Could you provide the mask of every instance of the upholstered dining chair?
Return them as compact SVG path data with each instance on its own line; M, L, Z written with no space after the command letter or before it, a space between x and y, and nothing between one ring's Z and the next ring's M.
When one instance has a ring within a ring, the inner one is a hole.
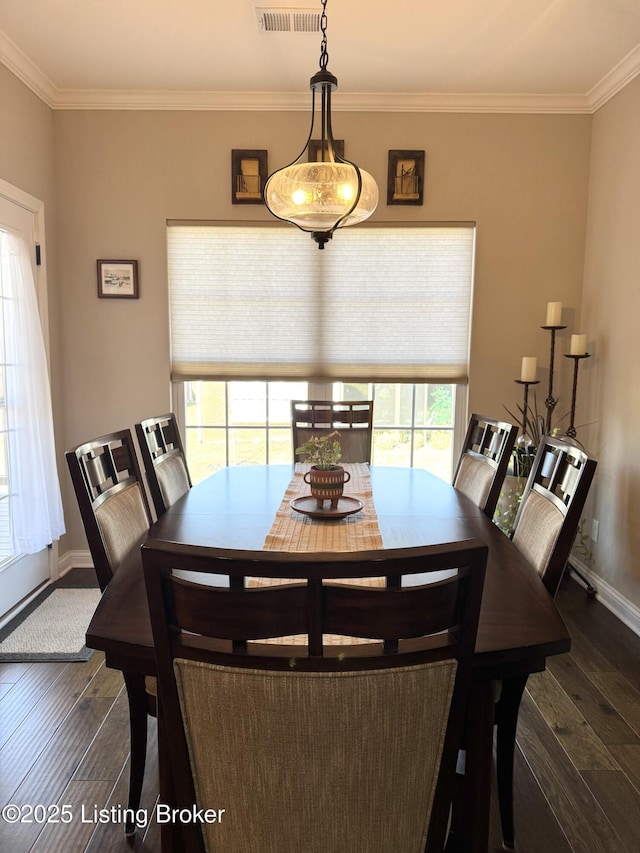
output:
M151 516L130 429L102 436L80 445L65 454L100 588L103 592L121 564L128 559L140 559L140 547L148 532L151 522ZM130 672L123 672L129 705L130 729L130 780L128 805L135 813L140 803L146 758L147 730L147 714L156 715L156 680ZM131 836L135 831L135 823L126 822L125 833Z
M280 853L388 853L443 850L483 586L487 547L474 539L442 546L402 549L380 557L380 552L216 554L215 550L149 542L142 549L171 774L178 808L216 809L227 803L232 807L216 823L182 826L187 834L181 849L235 853L270 850ZM403 575L444 570L446 579L402 588ZM181 570L202 574L203 584L175 576ZM373 587L361 579L385 575L386 586ZM209 585L220 575L229 578L226 586Z
M135 427L148 485L158 519L169 506L190 489L192 485L181 438L176 419L173 412L141 421Z
M493 517L517 435L518 427L509 423L496 420L472 413L454 476L453 485L480 507L489 518Z
M300 461L294 452L312 436L321 435L323 431L337 431L342 454L341 461L346 463L371 462L374 401L348 401L334 402L330 401L294 400L291 404L291 408L294 461Z
M524 490L511 535L512 541L537 571L550 594L555 597L575 540L581 516L598 463L583 450L564 440L545 436L539 446ZM526 683L526 676L521 679L509 679L500 684L500 697L496 705L496 761L498 790L504 849L514 849L513 792L513 767L517 721L517 711Z

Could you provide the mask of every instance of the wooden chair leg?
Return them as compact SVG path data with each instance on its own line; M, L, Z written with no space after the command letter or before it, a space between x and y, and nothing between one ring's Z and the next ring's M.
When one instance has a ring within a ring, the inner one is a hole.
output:
M130 735L130 777L128 807L134 813L139 809L146 761L147 737L147 725L148 707L144 676L139 674L123 672L129 703ZM126 821L125 826L125 835L132 836L135 832L136 826L134 821Z
M527 680L527 675L514 678L503 679L502 691L496 707L496 766L498 795L504 850L513 850L515 842L513 798L513 778L516 735L519 707Z
M483 681L472 684L465 726L463 746L465 750L464 767L460 766L455 791L450 831L445 849L452 852L479 853L488 849L489 831L490 787L486 780L491 778L494 713L495 704L493 682Z

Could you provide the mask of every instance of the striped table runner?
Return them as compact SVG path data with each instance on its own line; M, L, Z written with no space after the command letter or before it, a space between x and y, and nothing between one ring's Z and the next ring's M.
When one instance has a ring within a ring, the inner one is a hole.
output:
M329 552L377 550L383 548L373 497L368 465L363 463L347 464L342 465L351 474L351 480L345 485L345 494L358 498L365 503L361 511L344 519L333 521L325 521L313 519L292 509L290 505L291 500L309 495L310 489L303 479L304 473L311 467L307 464L296 463L294 476L286 490L270 531L267 535L262 550L272 551Z

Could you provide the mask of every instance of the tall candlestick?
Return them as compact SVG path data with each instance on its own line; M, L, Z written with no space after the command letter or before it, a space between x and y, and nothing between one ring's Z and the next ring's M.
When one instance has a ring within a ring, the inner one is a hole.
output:
M586 334L571 334L570 355L575 356L581 356L586 354Z
M576 400L577 396L578 372L579 360L590 357L588 353L584 352L582 353L574 353L565 355L566 358L574 359L574 369L570 418L570 423L565 435L571 438L576 438L575 420ZM571 337L587 338L583 335Z
M537 357L522 357L521 378L521 382L532 382L536 381L537 361Z
M546 326L558 326L561 324L562 308L562 302L548 302L547 307Z

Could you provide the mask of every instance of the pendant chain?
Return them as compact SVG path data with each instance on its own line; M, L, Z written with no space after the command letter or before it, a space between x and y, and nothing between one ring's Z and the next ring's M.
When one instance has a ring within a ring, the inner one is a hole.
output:
M319 63L320 69L324 71L327 67L328 62L327 39L326 31L327 27L327 19L326 10L327 0L322 0L322 12L320 20L320 26L322 34L320 61Z

